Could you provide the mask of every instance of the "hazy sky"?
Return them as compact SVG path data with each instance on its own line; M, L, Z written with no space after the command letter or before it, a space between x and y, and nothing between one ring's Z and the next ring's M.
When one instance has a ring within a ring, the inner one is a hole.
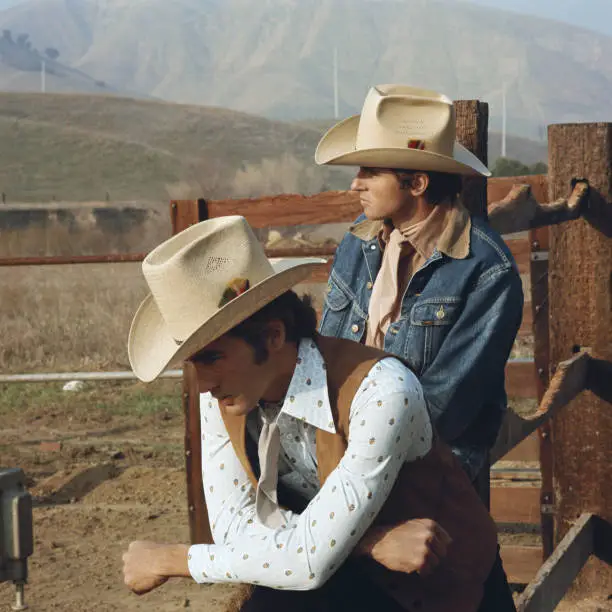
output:
M452 2L468 2L490 7L563 21L579 26L599 31L612 36L612 0L446 0ZM17 4L29 1L30 0L0 0L0 10Z

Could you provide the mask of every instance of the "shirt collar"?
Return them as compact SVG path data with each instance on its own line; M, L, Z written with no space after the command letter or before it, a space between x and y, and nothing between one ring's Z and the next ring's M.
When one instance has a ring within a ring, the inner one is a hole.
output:
M302 339L299 344L297 363L280 414L285 414L302 421L306 422L315 427L331 433L336 433L329 397L326 368L323 358L314 341L310 339Z
M454 259L464 259L469 256L470 246L471 220L470 214L461 203L458 202L451 206L445 205L437 205L425 221L414 226L401 230L406 238L425 259L429 259L436 248L440 252ZM366 219L351 226L348 231L363 241L368 241L382 235L383 221Z

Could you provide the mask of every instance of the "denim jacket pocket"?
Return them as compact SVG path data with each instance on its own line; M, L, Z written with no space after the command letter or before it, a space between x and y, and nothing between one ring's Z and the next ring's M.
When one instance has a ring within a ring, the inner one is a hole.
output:
M348 324L352 301L350 296L331 278L328 282L328 290L325 299L323 311L319 328L321 334L327 336L341 337Z
M429 298L414 305L410 314L410 323L412 327L412 341L421 354L419 360L421 365L420 374L429 366L437 354L448 332L460 315L462 308L461 298Z

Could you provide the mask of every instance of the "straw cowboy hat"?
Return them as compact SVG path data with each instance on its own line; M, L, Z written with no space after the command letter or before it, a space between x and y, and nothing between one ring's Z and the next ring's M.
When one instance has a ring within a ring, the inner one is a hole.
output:
M370 89L363 106L362 113L342 121L331 128L319 142L315 155L316 164L342 165L431 171L468 175L479 175L490 176L489 170L472 153L455 141L455 113L452 101L444 95L431 91L399 85L380 85Z
M145 382L150 382L170 366L180 363L231 329L296 284L308 277L314 266L322 264L326 260L314 258L267 260L263 247L244 218L240 216L227 216L201 222L174 236L157 247L143 261L142 268L150 293L140 306L134 317L129 334L128 349L130 363L137 377Z

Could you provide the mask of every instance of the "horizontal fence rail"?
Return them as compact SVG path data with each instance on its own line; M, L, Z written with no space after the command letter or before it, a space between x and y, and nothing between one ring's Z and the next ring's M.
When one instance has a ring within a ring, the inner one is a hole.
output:
M0 267L34 266L57 265L92 264L125 263L136 263L141 262L146 258L147 253L138 253L134 254L114 254L100 255L78 256L56 256L34 257L0 258Z
M62 382L74 380L101 380L133 380L137 378L133 372L127 371L116 371L114 372L77 372L55 373L30 373L8 374L0 375L0 383L50 382ZM534 367L534 363L533 359L525 358L517 358L508 360L508 367L512 374L516 369L517 389L525 385L523 369L527 372ZM158 378L178 378L182 377L183 371L182 369L164 371Z
M58 382L81 381L106 381L129 380L138 380L134 372L124 371L116 372L80 372L58 373L37 373L4 375L0 375L0 383L4 384L9 383L41 383ZM165 371L157 378L174 379L181 379L183 372L181 369Z

